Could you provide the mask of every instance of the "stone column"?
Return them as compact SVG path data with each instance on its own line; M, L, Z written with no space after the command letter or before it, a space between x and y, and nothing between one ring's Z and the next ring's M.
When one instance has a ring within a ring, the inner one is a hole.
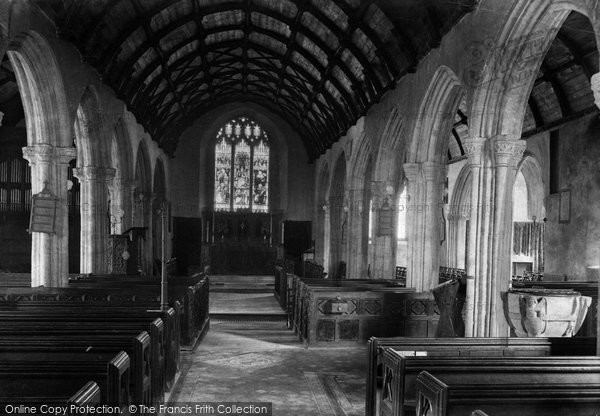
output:
M362 245L363 241L362 204L362 189L360 190L352 190L348 192L348 205L349 211L347 217L348 223L346 227L347 237L346 235L347 257L347 278L351 279L366 278L366 267L363 274L363 254Z
M36 232L32 233L32 287L42 286L49 287L60 287L68 285L68 216L67 197L68 165L70 161L76 157L76 149L72 147L55 147L44 143L23 148L23 156L29 162L31 169L32 194L38 194L46 185L48 190L58 198L58 202L55 220L55 233L51 234Z
M423 220L422 210L425 204L423 200L425 193L422 175L422 165L414 163L407 163L403 166L407 184L407 223L406 227L408 244L407 285L407 287L414 287L418 293L423 291L423 253L424 247L422 246Z
M480 268L487 260L488 240L482 236L485 232L483 225L485 216L490 212L485 192L485 173L484 162L485 138L473 138L464 142L463 146L468 157L468 164L471 171L472 184L470 226L468 238L469 242L469 250L467 254L466 272L467 276L467 289L465 305L465 337L472 337L479 336L479 332L476 328L476 323L479 317L479 312L482 307L479 294L479 289L484 278L485 269Z
M121 234L125 229L123 225L125 217L125 201L128 196L128 190L125 189L125 182L121 177L116 177L108 184L108 188L110 199L110 234Z
M394 279L396 253L395 248L396 232L397 210L397 202L393 195L395 195L394 184L390 182L385 181L378 183L376 189L373 190L373 242L372 246L373 254L373 262L371 270L372 277L376 279ZM392 216L392 230L387 234L381 234L382 225L383 220L381 216L385 207Z
M433 162L424 162L422 168L425 187L425 208L423 212L424 218L424 233L420 234L424 240L422 245L424 249L423 252L423 290L429 290L439 284L439 270L442 217L442 187L445 170L445 165L440 164Z
M495 170L495 225L493 243L493 255L494 261L489 289L491 294L489 310L490 316L490 336L509 336L509 329L502 310L501 292L508 290L512 276L511 269L511 255L513 190L518 165L526 148L526 142L516 137L510 137L501 135L495 137L493 141L493 150Z
M330 214L331 212L329 202L325 202L322 208L323 210L323 244L322 257L323 255L322 264L325 271L329 272L330 264L330 256L331 234L331 221ZM329 276L330 278L333 276Z
M115 174L115 170L111 168L104 168L87 166L74 170L74 175L79 179L81 186L81 258L80 265L81 273L95 273L102 274L108 272L107 249L109 229L108 202L108 185L112 180Z
M511 276L510 265L512 218L512 191L518 163L521 159L526 146L525 142L514 138L500 135L488 140L481 138L474 138L464 144L468 157L473 179L471 221L469 236L469 249L467 265L466 336L487 337L508 336L508 326L504 318L500 293L508 289Z

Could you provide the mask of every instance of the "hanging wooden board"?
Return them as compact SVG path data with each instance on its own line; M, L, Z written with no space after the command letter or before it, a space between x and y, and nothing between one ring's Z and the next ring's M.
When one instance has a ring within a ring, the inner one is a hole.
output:
M388 205L387 200L381 209L379 209L378 216L379 221L378 222L378 236L389 236L393 235L393 222L394 212L392 208Z
M29 233L40 232L51 234L55 234L55 222L58 199L44 185L44 189L39 193L32 196L32 206L30 218Z

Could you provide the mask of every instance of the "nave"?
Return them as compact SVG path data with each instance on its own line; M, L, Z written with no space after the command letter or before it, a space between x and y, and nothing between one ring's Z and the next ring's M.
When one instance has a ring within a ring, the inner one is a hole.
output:
M251 388L230 374L229 361L245 366L243 346L269 345L268 360L249 355L253 366L279 356L275 365L303 385L310 379L298 400L282 390L291 403L364 411L365 416L520 414L588 415L600 401L598 300L600 257L600 5L593 0L0 0L0 400L125 406L168 402L182 379L189 395ZM343 377L363 369L364 401L354 400L354 384ZM202 388L196 368L233 377ZM273 295L282 310L273 316L273 299L254 286L274 274ZM367 350L362 362L342 362L336 351ZM281 403L271 392L279 387L261 383L261 394ZM297 354L306 354L309 366L302 369ZM268 367L247 370L270 377ZM251 311L252 319L236 319Z
M222 292L210 292L211 328L209 332L194 352L182 352L182 374L178 387L171 397L171 403L192 402L272 402L273 415L338 416L363 416L365 411L366 349L364 345L331 349L327 347L306 349L291 329L287 328L285 315L273 295L273 276L266 276L265 283L244 283L243 279L257 281L253 276L244 276ZM223 287L214 283L228 282L231 276L211 276L211 289Z

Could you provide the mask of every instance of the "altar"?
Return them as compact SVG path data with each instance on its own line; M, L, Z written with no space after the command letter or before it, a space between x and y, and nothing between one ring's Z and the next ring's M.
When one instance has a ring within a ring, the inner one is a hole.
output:
M280 230L281 214L240 212L227 212L211 211L204 214L209 262L212 274L248 274L253 275L272 274L274 264L278 254L277 248L280 243Z

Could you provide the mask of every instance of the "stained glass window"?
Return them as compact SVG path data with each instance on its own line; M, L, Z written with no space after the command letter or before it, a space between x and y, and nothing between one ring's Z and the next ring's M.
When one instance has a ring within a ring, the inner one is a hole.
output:
M242 210L250 210L254 212L268 212L269 180L269 138L263 129L255 122L245 117L241 117L230 121L218 131L215 149L215 189L214 193L215 209L223 211Z

